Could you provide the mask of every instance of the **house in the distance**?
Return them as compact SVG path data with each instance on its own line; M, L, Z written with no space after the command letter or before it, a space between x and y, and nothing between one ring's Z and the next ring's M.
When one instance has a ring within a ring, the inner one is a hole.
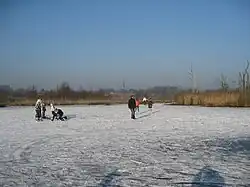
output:
M131 92L111 92L107 95L109 95L110 100L117 101L127 101L129 98L133 93Z
M9 85L0 85L0 92L11 92L12 90L11 86Z

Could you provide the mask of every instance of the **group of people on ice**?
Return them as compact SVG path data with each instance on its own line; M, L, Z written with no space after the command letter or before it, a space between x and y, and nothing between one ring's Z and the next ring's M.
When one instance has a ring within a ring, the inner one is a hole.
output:
M50 118L45 115L46 111L46 106L45 101L44 103L42 99L38 99L36 102L35 107L35 119L39 121L41 121L43 119L51 119L51 121L54 121L54 119L60 120L64 120L68 118L64 115L64 114L62 110L63 109L57 108L51 103L52 104L50 104L52 116L52 118Z
M41 99L39 99L36 101L35 108L35 118L37 121L41 121L43 119L51 119L51 121L54 121L54 119L61 120L63 121L67 119L67 116L64 116L64 112L60 108L56 108L51 102L50 106L52 115L52 118L50 118L45 115L46 111L46 106L45 102ZM134 97L134 95L131 95L130 99L128 101L128 108L130 109L131 113L131 118L134 119L135 119L135 114L137 110L139 113L140 101L139 99ZM153 103L152 99L151 98L147 99L144 97L142 101L145 105L147 104L149 109L152 109Z
M135 119L135 117L136 109L139 113L139 107L140 103L139 99L134 97L134 95L131 95L130 99L128 101L128 108L130 109L131 113L131 119ZM142 101L145 105L148 104L148 108L151 109L152 109L153 103L151 96L149 99L147 99L144 97Z

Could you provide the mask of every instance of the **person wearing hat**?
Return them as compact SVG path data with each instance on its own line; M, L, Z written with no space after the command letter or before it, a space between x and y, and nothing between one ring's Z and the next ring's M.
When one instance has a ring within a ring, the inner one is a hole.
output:
M131 95L130 99L128 101L128 108L130 109L131 113L131 119L135 119L135 113L136 105L136 101L134 97L134 95Z

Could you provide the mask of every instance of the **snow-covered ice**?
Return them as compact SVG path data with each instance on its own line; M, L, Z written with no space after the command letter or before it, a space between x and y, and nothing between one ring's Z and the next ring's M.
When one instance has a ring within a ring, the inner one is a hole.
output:
M250 185L250 109L220 108L211 108L180 106L175 106L156 104L151 112L145 106L141 106L136 120L132 120L126 105L106 106L65 106L61 107L70 118L67 122L45 120L37 123L34 119L34 111L32 107L12 107L0 109L0 186L137 186L198 186L201 181L232 186L240 185L245 186Z

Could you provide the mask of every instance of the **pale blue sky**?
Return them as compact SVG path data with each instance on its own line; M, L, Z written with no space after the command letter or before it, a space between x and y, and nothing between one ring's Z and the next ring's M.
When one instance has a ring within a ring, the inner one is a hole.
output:
M188 77L188 69L192 63L197 74L198 86L203 88L219 85L218 79L221 72L229 76L230 80L237 79L238 71L242 69L248 58L250 61L250 0L244 0L116 0L46 0L40 1L24 0L20 1L12 0L2 0L0 6L0 84L10 84L15 87L25 87L34 84L40 87L51 88L64 81L68 82L74 87L92 88L105 87L121 88L124 78L128 87L146 87L160 85L172 85L191 86Z

